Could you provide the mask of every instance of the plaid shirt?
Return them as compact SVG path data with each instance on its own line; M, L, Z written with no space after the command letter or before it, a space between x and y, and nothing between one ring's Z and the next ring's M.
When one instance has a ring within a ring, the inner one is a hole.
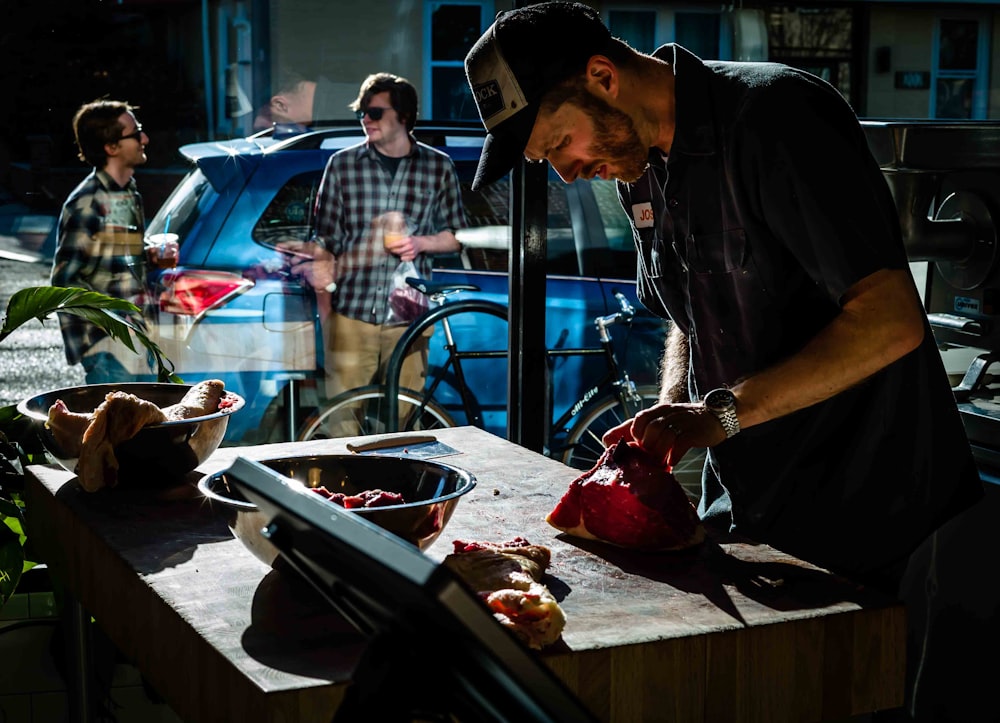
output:
M446 154L411 138L412 148L410 154L402 159L395 175L391 177L367 142L338 151L328 161L317 197L316 208L317 240L336 256L335 269L337 288L333 298L333 309L344 316L374 324L382 324L385 320L393 273L399 264L398 258L386 252L380 241L372 237L372 219L394 209L408 217L414 236L432 235L445 230L456 230L466 225L460 185L454 164ZM422 253L414 261L417 272L421 277L430 278L432 260Z
M57 246L49 283L54 286L85 288L129 301L143 309L147 299L145 279L147 270L143 247L144 222L141 197L132 178L123 189L103 170L95 169L69 196L61 211ZM67 314L58 314L67 361L70 365L79 363L86 352L108 334L79 317Z

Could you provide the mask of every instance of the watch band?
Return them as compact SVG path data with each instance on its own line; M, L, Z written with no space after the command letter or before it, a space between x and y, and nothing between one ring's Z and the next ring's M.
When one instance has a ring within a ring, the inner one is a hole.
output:
M740 425L736 414L735 409L727 409L723 411L715 413L726 433L727 438L732 437L740 431Z
M728 439L741 431L737 415L735 395L728 389L721 388L710 391L704 398L705 406L719 419Z

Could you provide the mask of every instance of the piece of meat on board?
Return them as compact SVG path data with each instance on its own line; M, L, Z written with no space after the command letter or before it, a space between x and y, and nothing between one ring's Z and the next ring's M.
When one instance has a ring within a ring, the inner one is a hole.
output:
M676 479L636 444L622 440L606 450L594 468L576 478L562 498L546 519L549 524L571 535L608 542L622 547L652 551L685 549L703 542L705 531L693 506Z
M444 565L455 573L482 598L496 620L530 648L541 649L558 641L566 624L565 615L556 599L542 581L551 558L551 551L543 546L531 544L521 537L507 542L472 542L460 540L454 541L454 552L445 558Z

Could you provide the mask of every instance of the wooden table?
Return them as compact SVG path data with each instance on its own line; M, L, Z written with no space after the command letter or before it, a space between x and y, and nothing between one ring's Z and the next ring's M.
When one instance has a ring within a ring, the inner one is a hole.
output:
M504 540L519 535L553 549L550 587L560 599L568 620L561 645L542 658L602 721L803 721L835 719L902 704L906 623L902 606L768 547L715 534L696 550L678 553L640 554L559 535L543 521L576 473L562 465L476 428L441 429L439 438L462 452L441 460L473 471L479 485L461 501L442 537L427 552L438 560L448 553L453 539ZM27 503L29 534L39 554L98 624L185 721L328 721L341 700L364 641L308 588L289 574L267 568L232 537L221 514L201 498L159 500L151 491L122 486L108 493L86 494L72 475L57 467L37 466L28 468ZM237 455L258 459L296 454L346 453L346 439L220 449L188 479L226 468Z

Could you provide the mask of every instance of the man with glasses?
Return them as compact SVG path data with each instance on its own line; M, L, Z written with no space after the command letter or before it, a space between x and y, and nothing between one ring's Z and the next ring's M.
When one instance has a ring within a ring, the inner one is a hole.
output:
M143 249L144 221L142 203L134 177L134 169L147 161L145 149L149 139L134 115L136 108L123 101L100 100L82 105L76 113L72 122L79 158L95 168L70 194L61 211L56 248L50 282L54 286L85 288L129 301L142 308L147 301L146 286L147 261ZM83 363L87 384L149 380L154 380L145 355L132 352L94 325L77 316L59 314L67 362L71 365Z
M333 154L326 167L316 202L316 240L320 252L332 254L333 274L316 283L317 290L331 292L331 310L323 329L326 342L326 390L328 395L382 380L392 349L410 321L389 311L394 276L402 263L413 262L412 275L428 278L431 272L430 254L454 252L460 249L454 231L466 225L457 171L448 155L417 141L412 134L418 107L416 88L405 79L385 72L370 75L362 84L358 96L350 105L363 125L366 141ZM403 387L421 388L426 354L420 349L404 361L400 382ZM392 219L398 220L397 228L390 228Z

